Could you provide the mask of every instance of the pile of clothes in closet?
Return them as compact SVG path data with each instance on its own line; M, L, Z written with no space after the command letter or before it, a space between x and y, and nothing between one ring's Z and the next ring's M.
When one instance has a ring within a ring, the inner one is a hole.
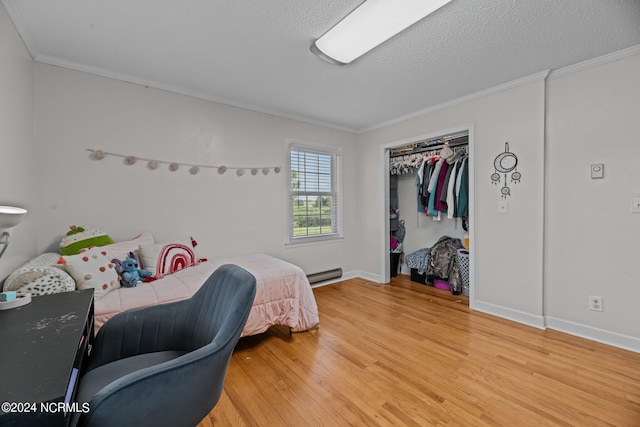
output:
M443 281L448 282L452 294L457 295L461 293L463 282L457 256L459 250L464 248L462 241L458 238L443 236L432 247L420 249L405 256L405 263L410 269L414 270L420 275L426 275L426 284L432 285L434 281Z

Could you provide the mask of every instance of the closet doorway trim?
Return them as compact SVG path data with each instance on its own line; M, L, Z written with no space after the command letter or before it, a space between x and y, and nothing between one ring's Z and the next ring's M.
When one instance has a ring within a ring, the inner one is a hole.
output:
M390 150L396 148L422 141L446 136L463 132L468 132L469 166L469 218L468 216L470 242L469 275L470 284L469 295L469 305L471 309L475 308L475 299L477 285L475 259L476 250L475 223L475 146L474 123L468 123L462 125L425 134L416 136L402 140L381 144L381 161L380 170L383 177L384 191L381 201L380 209L384 213L381 226L380 243L380 260L382 267L382 280L384 284L390 282L390 263L388 253L389 235L390 231L389 222L389 172Z

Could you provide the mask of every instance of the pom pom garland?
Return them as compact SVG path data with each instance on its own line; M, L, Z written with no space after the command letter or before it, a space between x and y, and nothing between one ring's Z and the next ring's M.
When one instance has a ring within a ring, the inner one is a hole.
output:
M146 161L148 170L154 170L158 168L160 164L164 164L168 165L168 169L173 172L177 171L182 166L188 166L190 175L195 175L199 173L201 168L207 168L216 169L218 174L223 175L228 169L235 170L238 177L243 176L248 169L252 176L257 176L260 170L266 176L272 169L277 175L281 170L281 166L257 167L230 167L223 165L219 166L199 164L194 164L174 162L138 157L131 155L122 155L122 154L106 152L102 150L96 150L87 148L87 151L91 152L91 158L95 160L101 160L107 156L111 156L123 158L125 164L130 165L136 164L138 160Z

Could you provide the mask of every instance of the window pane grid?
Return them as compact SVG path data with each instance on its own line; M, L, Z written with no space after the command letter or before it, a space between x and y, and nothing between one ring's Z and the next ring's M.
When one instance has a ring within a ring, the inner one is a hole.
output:
M290 238L298 238L334 235L338 233L337 179L337 155L332 153L323 153L315 151L308 151L291 147L290 152L290 234Z

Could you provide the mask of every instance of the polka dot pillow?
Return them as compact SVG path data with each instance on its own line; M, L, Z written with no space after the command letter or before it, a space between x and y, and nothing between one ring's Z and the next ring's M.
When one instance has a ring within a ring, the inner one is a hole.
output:
M34 296L53 294L75 290L76 284L74 280L68 273L57 267L55 265L60 256L58 253L45 253L34 258L12 273L5 281L3 289L5 291L27 292Z
M115 265L110 261L106 255L106 251L99 247L95 247L74 255L60 257L59 264L63 264L66 271L75 279L77 289L83 289L94 288L94 298L100 298L109 292L120 287L117 273L115 269Z

